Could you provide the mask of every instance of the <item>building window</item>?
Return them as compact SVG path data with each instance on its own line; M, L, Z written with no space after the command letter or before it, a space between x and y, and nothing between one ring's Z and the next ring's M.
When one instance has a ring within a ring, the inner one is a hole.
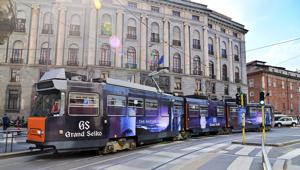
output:
M23 59L22 57L24 45L22 41L15 41L13 46L12 55L11 60L10 58L10 63L24 64L23 63Z
M238 86L237 88L237 92L240 93L241 93L241 87Z
M48 13L45 13L43 19L43 23L42 34L53 34L53 32L51 20L52 14L50 12L46 12Z
M199 31L195 30L193 33L193 48L196 49L201 49L200 42L200 35Z
M282 82L282 88L284 89L285 88L285 84L283 80Z
M239 50L237 45L235 45L234 48L234 61L239 62Z
M250 96L253 97L254 96L254 92L252 91L250 91Z
M192 16L192 20L197 21L199 21L199 16L193 15Z
M175 79L174 89L177 90L181 90L182 89L181 84L181 78L175 78L174 81Z
M71 22L70 26L69 35L74 36L80 36L80 16L76 14L71 17Z
M290 84L290 90L293 90L293 85L291 81Z
M104 44L103 46L102 44L101 50L101 54L99 62L99 65L104 66L111 66L111 50L110 45L106 44Z
M150 70L153 71L157 70L158 67L159 53L157 50L152 50L150 59L149 64L150 62Z
M135 20L131 18L131 19L128 20L127 35L127 39L137 39L136 30L136 22Z
M212 24L208 24L208 28L212 29Z
M273 81L273 87L277 88L276 87L276 81Z
M9 81L14 82L19 82L20 80L20 69L11 69L11 80Z
M136 52L135 48L131 47L129 47L127 51L127 59L126 68L130 68L133 69L137 68L136 59Z
M178 11L174 11L172 12L173 16L178 17L180 17L180 12Z
M237 66L235 69L235 83L240 83L241 79L240 81L240 76L239 69Z
M67 65L72 66L77 66L79 65L78 56L79 49L77 45L71 45L69 48L68 56Z
M224 95L229 95L229 87L230 86L226 85L224 87Z
M159 24L155 22L154 21L151 25L151 42L154 42L159 43L160 42L159 31Z
M47 64L51 64L50 54L51 50L51 48L48 48L48 45L50 45L46 42L42 44L41 49L40 55L39 64L45 65Z
M176 27L173 28L173 45L176 46L181 46L181 42L180 39L181 41L180 28L176 26Z
M195 56L193 59L193 74L196 75L202 75L201 66L201 60L199 56Z
M154 12L159 13L159 7L151 6L151 11Z
M214 95L216 92L216 84L215 83L211 83L211 91Z
M128 7L131 8L137 8L137 3L133 2L128 2Z
M221 55L223 58L227 58L227 53L226 51L227 47L226 49L226 44L223 40L221 47Z
M209 77L213 79L215 79L214 70L214 65L213 61L210 61L209 64Z
M293 99L293 94L290 94L290 98Z
M214 39L210 38L208 40L208 54L213 55L214 55L214 49L213 44L213 40Z
M20 91L20 87L13 86L9 86L8 85L6 93L7 91L6 109L4 110L9 111L19 111L20 109L20 95L21 97Z
M15 22L15 30L13 31L18 32L26 32L25 26L26 22L26 16L24 11L19 11L18 10L17 15Z
M202 91L201 82L201 80L197 79L195 81L196 85L196 89L195 89L197 93Z
M228 81L227 70L227 66L225 63L222 67L222 80L224 81Z
M104 35L111 36L112 34L112 23L111 16L107 14L104 14L102 17L101 30L101 34Z
M239 35L235 32L233 32L233 36L237 38L238 36Z
M226 32L225 28L221 28L221 32L224 33Z
M173 72L178 73L182 73L181 64L181 57L177 52L173 57Z
M249 79L248 83L249 85L249 87L254 87L254 80L253 79Z

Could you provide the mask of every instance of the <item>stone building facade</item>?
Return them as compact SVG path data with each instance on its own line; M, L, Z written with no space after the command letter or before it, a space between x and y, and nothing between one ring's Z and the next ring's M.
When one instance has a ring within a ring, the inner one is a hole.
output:
M300 73L287 70L285 68L267 65L266 62L260 61L254 61L247 63L247 72L249 91L249 101L259 103L259 95L262 90L265 94L269 93L269 96L265 97L265 102L272 105L274 112L278 112L289 115L294 116L300 116Z
M234 97L238 91L247 92L245 41L245 35L247 31L244 26L221 14L209 9L206 5L183 0L168 0L164 1L158 0L103 0L100 9L96 9L93 1L83 0L15 0L17 9L16 24L16 29L6 44L0 46L0 90L1 94L0 107L0 114L6 112L14 116L19 114L28 116L30 109L33 85L47 69L64 67L68 71L86 75L90 78L107 77L120 79L137 83L148 84L147 75L152 71L156 70L158 66L169 68L169 73L162 73L159 78L159 83L162 89L167 92L174 92L186 95L197 93L221 100L225 98ZM158 60L163 61L158 65Z

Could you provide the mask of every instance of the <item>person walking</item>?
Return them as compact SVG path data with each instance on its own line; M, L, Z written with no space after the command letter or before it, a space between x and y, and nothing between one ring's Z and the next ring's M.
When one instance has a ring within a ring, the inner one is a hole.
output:
M6 113L5 113L2 119L3 125L3 130L6 130L9 126L10 121Z

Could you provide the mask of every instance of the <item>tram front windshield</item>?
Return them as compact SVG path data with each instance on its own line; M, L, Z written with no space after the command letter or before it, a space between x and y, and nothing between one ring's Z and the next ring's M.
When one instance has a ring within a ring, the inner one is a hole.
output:
M61 94L58 90L57 92L46 93L42 93L38 94L33 97L32 107L31 116L37 116L42 117L58 115L60 113L61 103Z

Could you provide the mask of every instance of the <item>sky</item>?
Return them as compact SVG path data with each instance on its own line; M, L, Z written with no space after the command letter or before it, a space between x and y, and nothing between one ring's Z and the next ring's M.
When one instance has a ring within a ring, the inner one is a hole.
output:
M300 0L191 0L208 6L208 8L223 14L233 19L232 20L244 25L249 32L246 35L246 52L247 62L257 60L266 61L268 65L280 66L292 71L300 70ZM251 50L268 45L294 39L298 39L289 43L285 43L258 50Z

